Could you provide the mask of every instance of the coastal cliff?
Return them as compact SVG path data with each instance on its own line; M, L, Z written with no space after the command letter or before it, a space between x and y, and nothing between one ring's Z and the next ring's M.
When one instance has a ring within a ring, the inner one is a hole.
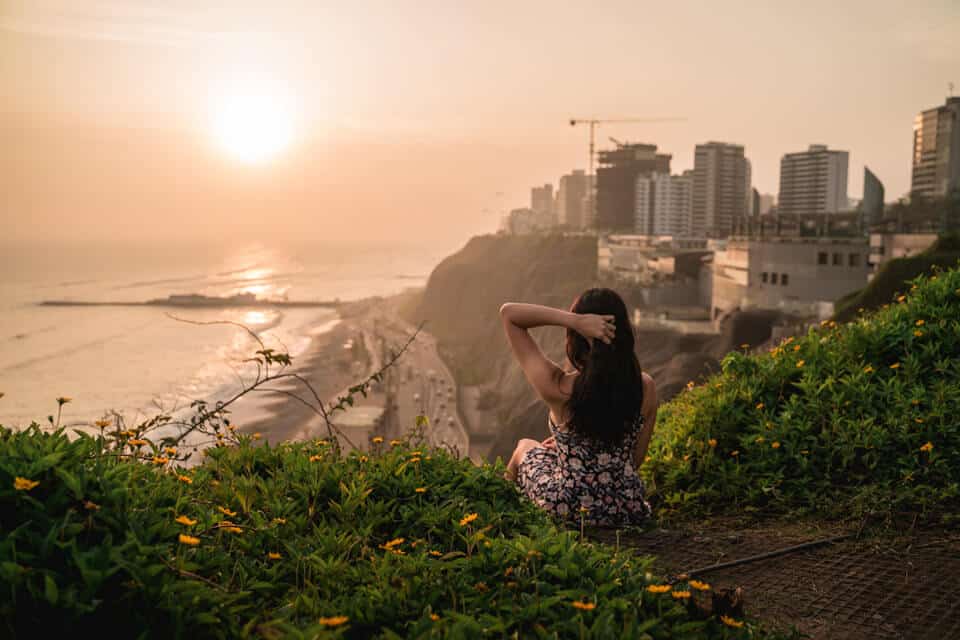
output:
M621 291L627 299L636 298L620 284L606 282L598 277L596 239L588 236L489 236L473 237L461 250L442 261L433 271L420 298L408 306L406 314L412 322L426 321L427 330L436 337L442 354L460 384L474 448L487 458L508 457L519 437L546 437L546 408L539 402L512 358L498 317L499 306L507 301L520 301L567 308L579 293L592 286L610 286ZM684 334L668 329L637 331L637 353L642 367L655 378L661 403L676 395L689 382L719 369L719 359L742 343L757 345L770 338L770 327L779 314L754 312L730 317L720 334ZM564 332L555 328L545 328L532 331L546 353L557 362L564 362Z

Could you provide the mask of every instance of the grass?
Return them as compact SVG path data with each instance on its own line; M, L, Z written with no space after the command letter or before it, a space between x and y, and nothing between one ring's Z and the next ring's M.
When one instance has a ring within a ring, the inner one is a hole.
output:
M71 632L81 625L120 637L367 637L720 638L772 637L751 623L708 615L702 607L710 595L682 581L655 593L662 582L650 573L650 560L582 540L580 533L560 530L502 479L502 466L479 467L441 451L414 449L410 443L373 443L370 453L343 453L325 440L257 447L250 437L233 435L192 470L178 469L130 441L136 434L68 438L62 429L51 433L34 426L21 432L0 429L0 623L3 635L47 637Z
M797 339L788 339L760 357L734 353L724 359L722 371L699 386L693 386L662 408L659 423L644 471L662 516L696 517L716 513L809 514L834 518L879 518L888 524L919 521L943 525L955 523L960 515L960 328L960 273L957 269L916 278L905 286L910 290L846 325L831 321Z

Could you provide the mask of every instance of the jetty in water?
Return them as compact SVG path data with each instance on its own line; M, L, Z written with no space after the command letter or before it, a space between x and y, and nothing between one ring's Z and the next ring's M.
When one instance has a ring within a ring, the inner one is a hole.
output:
M210 296L195 294L171 295L165 298L154 299L145 301L89 301L67 300L45 300L37 303L41 306L147 306L189 308L283 307L287 308L298 307L315 307L338 308L341 303L338 299L331 301L299 301L260 299L251 293L243 293L230 296Z

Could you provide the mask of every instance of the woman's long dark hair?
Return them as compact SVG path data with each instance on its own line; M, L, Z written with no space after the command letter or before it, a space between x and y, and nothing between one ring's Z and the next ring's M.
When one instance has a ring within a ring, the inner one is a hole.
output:
M634 351L635 339L625 303L617 293L608 288L591 288L580 295L571 306L571 312L582 314L613 315L615 319L615 336L609 345L597 338L591 342L575 331L567 329L566 350L568 359L579 373L574 380L572 393L566 404L570 428L609 447L619 445L639 418L643 401L643 388L641 367Z

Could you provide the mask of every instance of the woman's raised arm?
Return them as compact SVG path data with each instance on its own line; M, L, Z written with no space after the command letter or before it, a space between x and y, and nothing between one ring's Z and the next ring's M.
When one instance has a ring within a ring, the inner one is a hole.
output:
M578 314L559 309L539 305L522 303L506 303L499 309L506 335L516 358L530 384L545 401L553 401L563 398L558 385L564 371L555 363L545 356L537 343L529 333L527 329L543 326L559 326L576 331L589 339L596 338L609 342L613 335L613 316L601 316L590 314Z

